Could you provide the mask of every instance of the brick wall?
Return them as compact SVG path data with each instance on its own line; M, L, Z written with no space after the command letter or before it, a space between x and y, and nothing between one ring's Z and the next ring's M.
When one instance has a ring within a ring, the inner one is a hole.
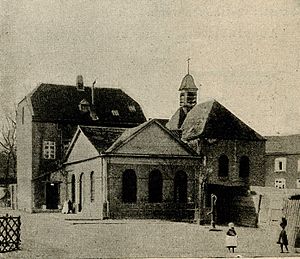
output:
M199 169L194 161L177 160L172 163L161 160L151 159L147 161L139 161L136 158L135 163L129 164L119 160L120 164L112 161L108 167L108 196L110 207L110 217L115 218L129 217L138 218L161 218L192 219L194 216L194 212L196 193L195 175ZM133 204L127 204L122 202L122 174L126 169L131 169L135 171L137 178L137 202ZM163 181L163 195L161 203L149 203L148 199L149 195L148 187L149 173L153 170L158 170L162 173ZM174 180L175 172L179 171L182 170L187 174L187 191L188 203L184 204L180 204L174 203Z

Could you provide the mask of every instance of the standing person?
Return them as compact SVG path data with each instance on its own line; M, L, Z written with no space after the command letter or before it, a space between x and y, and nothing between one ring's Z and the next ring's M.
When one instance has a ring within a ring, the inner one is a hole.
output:
M234 223L230 223L228 224L229 228L226 234L226 240L225 238L226 246L227 247L229 252L231 252L231 250L234 254L234 250L237 246L237 234L234 228Z
M285 222L281 222L283 223L280 223L280 225L282 229L279 235L279 238L277 243L280 244L281 252L281 253L285 252L283 250L283 246L285 246L286 251L289 252L288 249L288 241L287 234L285 229L286 225Z

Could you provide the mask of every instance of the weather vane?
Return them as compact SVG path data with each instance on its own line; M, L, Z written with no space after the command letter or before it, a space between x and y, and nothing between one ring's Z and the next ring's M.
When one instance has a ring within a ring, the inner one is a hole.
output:
M191 58L188 58L187 61L187 71L189 75L189 67Z

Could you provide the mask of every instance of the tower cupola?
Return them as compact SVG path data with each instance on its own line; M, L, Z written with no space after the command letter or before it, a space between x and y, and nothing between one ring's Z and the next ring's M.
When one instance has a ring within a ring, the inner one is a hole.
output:
M195 86L194 78L189 73L189 63L190 59L188 59L188 72L184 77L182 80L179 90L180 92L180 107L185 108L186 112L187 112L193 108L197 103L197 93L198 89L196 85Z

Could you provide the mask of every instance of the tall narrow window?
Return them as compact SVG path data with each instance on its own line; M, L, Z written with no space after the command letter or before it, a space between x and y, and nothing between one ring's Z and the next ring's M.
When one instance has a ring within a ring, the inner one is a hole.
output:
M187 202L187 177L186 173L182 171L177 171L179 172L176 172L174 180L174 202L185 203Z
M124 203L135 203L137 200L137 179L134 170L125 170L122 177L122 199Z
M219 158L219 165L218 176L221 177L228 177L229 173L229 160L227 156L225 155L221 155Z
M85 174L81 173L79 181L79 198L78 211L81 212L83 208L84 192L84 186L83 188L84 182L84 175Z
M249 165L249 158L247 156L243 156L240 158L239 171L239 175L241 178L245 178L249 177L250 168Z
M286 171L286 167L287 159L284 157L280 157L275 159L274 171L277 172L284 172Z
M95 196L95 189L94 176L94 172L91 172L90 177L90 201L93 202L94 202Z
M44 159L55 159L56 157L56 143L53 141L44 141L43 144L43 155Z
M73 173L71 180L71 197L73 205L75 202L75 193L76 189L75 191L76 186L75 181L75 176Z
M149 175L149 181L148 185L149 193L149 202L154 203L162 202L162 197L163 181L161 173L159 170L153 170Z

